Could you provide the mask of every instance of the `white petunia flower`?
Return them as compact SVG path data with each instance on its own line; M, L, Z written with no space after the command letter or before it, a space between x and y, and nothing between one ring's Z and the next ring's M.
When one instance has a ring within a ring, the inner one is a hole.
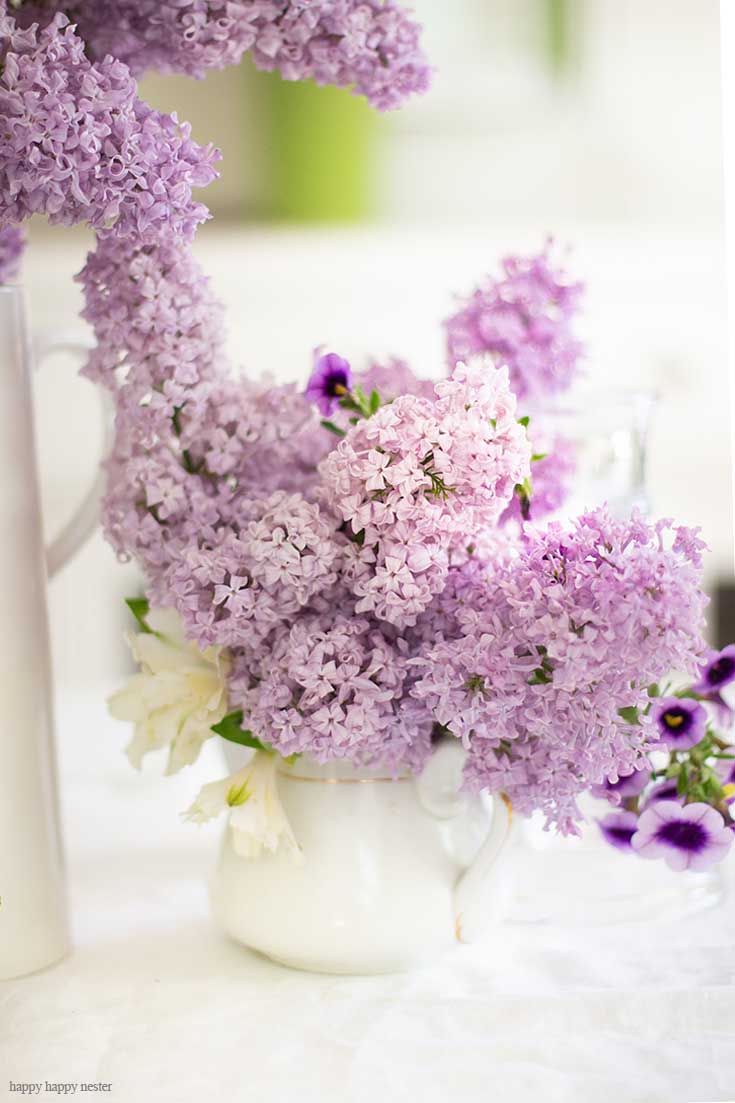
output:
M126 686L111 697L108 703L110 713L117 719L134 722L136 732L126 750L131 763L138 768L147 752L169 747L166 774L172 774L196 760L205 741L214 735L210 728L221 721L227 712L226 677L230 661L220 647L210 648L203 652L185 639L179 614L172 610L153 610L145 617L151 633L129 634L128 639L132 653L142 669L130 679Z
M205 823L229 808L234 847L237 853L246 858L257 858L263 850L274 852L282 845L296 857L301 853L278 794L277 781L276 757L269 752L257 751L246 766L234 774L220 781L207 784L200 791L195 801L183 815L185 819L198 823Z

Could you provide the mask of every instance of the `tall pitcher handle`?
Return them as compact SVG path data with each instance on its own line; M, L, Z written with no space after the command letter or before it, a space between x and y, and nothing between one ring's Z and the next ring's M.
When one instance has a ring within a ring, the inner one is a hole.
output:
M469 868L460 876L454 890L455 931L459 941L470 942L483 931L492 910L492 898L497 892L493 870L497 859L508 838L512 820L512 804L504 793L493 797L483 794L483 799L493 808L488 834ZM447 740L437 748L417 782L419 797L426 810L440 819L450 819L460 814L466 806L467 798L461 789L466 753L458 740Z
M99 520L99 505L104 487L104 470L101 463L97 466L95 479L73 514L46 550L47 569L49 577L53 577L88 539L96 528ZM35 360L38 368L50 355L60 352L68 352L85 359L94 345L93 341L78 334L62 334L42 339L35 348ZM111 442L112 426L107 395L102 389L98 388L103 433L102 456L107 454Z

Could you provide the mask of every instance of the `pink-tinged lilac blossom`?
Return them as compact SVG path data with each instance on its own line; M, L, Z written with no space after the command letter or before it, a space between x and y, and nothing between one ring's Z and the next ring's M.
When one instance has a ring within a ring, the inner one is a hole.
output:
M481 362L458 366L450 379L435 385L435 402L406 394L350 428L346 436L320 465L321 500L358 538L359 549L349 567L361 612L371 612L399 626L411 625L445 583L450 547L494 525L513 494L515 485L529 476L530 448L524 428L515 418L515 399L509 389L506 372Z
M420 45L421 29L407 9L391 0L176 0L55 0L33 4L19 13L23 22L47 17L48 9L63 9L77 25L91 56L99 61L110 54L126 63L136 76L149 69L203 77L208 70L236 65L247 51L258 69L277 70L286 81L312 80L318 84L349 88L381 111L398 107L411 95L427 91L432 73Z
M698 744L705 737L707 726L707 714L703 705L696 701L674 697L666 697L654 703L651 711L651 715L657 729L660 740L671 750L686 750Z
M635 813L627 811L619 811L610 813L598 821L599 828L604 838L609 844L622 851L631 852L631 840L638 827L638 818Z
M332 414L339 403L351 390L353 379L351 366L348 361L334 353L321 354L317 349L313 370L306 387L305 394L307 400L315 404L324 418Z
M652 526L636 516L628 523L612 518L606 510L595 510L568 524L552 523L545 532L531 528L514 556L472 573L455 612L458 630L453 638L427 643L419 660L422 676L413 691L438 721L466 744L469 754L465 777L470 788L506 791L522 813L540 809L565 832L574 831L579 815L576 800L580 793L613 777L648 768L647 754L655 729L646 713L648 686L672 670L695 671L705 647L701 634L705 599L701 591L699 551L694 542L662 522ZM629 723L618 710L639 708L641 723Z
M728 830L720 813L708 804L698 802L684 805L671 801L658 801L644 811L639 818L637 830L631 841L632 848L641 857L647 859L663 859L672 870L679 871L689 870L701 871L722 860L732 845L733 833Z
M25 236L19 227L11 226L6 229L0 231L0 285L13 282L19 274L21 260L25 246Z
M538 399L567 389L579 375L582 346L574 334L572 324L583 290L583 284L570 282L563 271L554 266L548 247L541 254L529 257L508 257L503 262L503 272L499 279L488 279L460 304L458 311L445 322L449 367L480 353L488 353L496 363L508 366L511 386L519 399Z
M67 225L85 223L102 235L132 236L137 242L153 241L164 233L192 237L197 226L209 215L204 205L192 201L192 188L204 186L217 176L213 165L218 156L212 147L201 147L192 141L188 125L152 109L137 97L136 84L125 65L109 56L94 64L85 56L84 43L64 14L57 15L44 29L34 25L20 31L13 18L0 11L0 228L19 223L39 212L52 222Z

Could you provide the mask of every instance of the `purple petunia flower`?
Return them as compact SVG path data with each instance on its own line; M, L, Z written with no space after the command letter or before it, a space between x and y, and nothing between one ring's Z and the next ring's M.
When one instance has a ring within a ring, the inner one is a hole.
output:
M605 797L614 795L624 799L639 795L650 781L650 771L645 769L631 771L621 776L614 783L606 779L603 784L595 788L595 793Z
M648 859L662 858L672 870L679 871L687 870L700 871L722 860L732 844L732 833L727 829L720 813L708 804L697 802L683 806L673 801L659 801L645 810L640 817L637 830L631 841L632 848L642 857Z
M733 715L733 710L724 698L721 691L725 687L735 681L735 645L729 645L720 651L710 651L706 662L700 671L700 680L691 688L713 706L719 721L724 726L728 726L732 723Z
M631 848L631 841L638 828L638 818L634 812L612 812L597 822L603 836L608 843L618 849L628 852Z
M718 692L735 680L735 645L728 645L719 652L715 651L710 652L706 663L702 668L699 682L692 687L694 691L704 696L714 692Z
M350 392L352 385L352 372L349 362L334 353L319 356L318 349L315 358L314 369L307 385L305 393L307 399L315 404L323 416L327 417L335 410L341 398Z
M672 697L662 698L653 708L652 717L656 725L660 740L671 750L683 750L691 748L700 742L706 734L707 718L706 710L700 702Z
M647 794L643 805L641 811L645 810L652 805L660 801L676 801L682 803L678 793L678 784L676 778L667 778L655 784Z

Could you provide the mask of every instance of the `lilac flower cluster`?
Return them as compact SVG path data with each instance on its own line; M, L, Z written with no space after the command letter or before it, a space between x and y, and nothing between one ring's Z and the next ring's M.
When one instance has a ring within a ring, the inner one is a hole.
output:
M608 782L596 792L621 807L598 820L603 837L617 849L646 858L664 860L674 871L700 871L721 860L729 852L735 831L732 809L735 793L735 746L722 736L732 733L735 714L721 691L735 682L735 647L731 645L718 652L709 652L697 674L697 681L675 692L655 685L649 688L650 699L643 712L653 729L652 752L640 769L614 783Z
M538 400L567 389L578 375L583 348L574 334L572 324L583 290L583 284L569 282L562 271L554 267L548 247L543 253L529 257L510 256L503 261L503 276L499 279L489 279L460 304L459 310L445 322L449 366L478 354L489 353L495 362L508 366L511 386L519 400Z
M496 524L516 489L529 475L530 448L524 428L515 418L515 400L508 387L507 372L482 363L470 366L459 365L449 380L436 384L434 402L412 395L401 396L352 428L320 466L321 500L348 527L355 540L347 571L348 586L358 598L357 613L369 612L400 627L411 625L445 586L451 547Z
M553 524L545 531L528 530L515 556L474 573L455 613L459 631L425 648L422 658L424 672L414 691L442 726L463 741L469 753L466 775L471 787L507 792L521 812L541 808L565 833L575 829L577 796L605 778L629 774L644 763L653 723L641 710L647 701L647 687L671 669L693 670L704 646L701 633L705 600L699 588L700 542L690 529L670 529L667 521L651 526L638 517L624 523L597 509L568 526Z
M10 227L4 230L0 230L0 285L12 282L17 278L19 272L21 260L25 246L25 240L22 230L16 227Z
M283 755L306 752L321 760L346 757L360 763L378 762L388 769L410 769L419 773L431 750L432 716L410 695L417 676L412 664L411 640L392 631L372 618L354 615L354 603L338 598L331 608L323 601L320 611L307 612L292 623L284 623L274 632L268 648L255 655L251 649L234 653L230 694L244 714L245 726L256 732L268 732L268 740Z
M94 64L85 57L84 43L64 15L57 15L43 30L35 25L21 31L12 18L0 11L0 226L18 224L35 213L43 213L52 222L68 225L84 222L101 234L127 235L139 243L154 240L164 231L190 238L207 215L206 207L191 200L191 188L207 185L216 175L213 165L217 155L211 146L201 148L191 140L189 127L172 116L160 114L137 98L135 82L125 65L109 56Z
M235 65L248 50L257 68L278 71L285 80L308 80L352 89L381 111L397 107L410 95L428 90L431 72L420 46L420 26L393 0L185 0L55 0L51 3L24 4L19 12L23 22L47 18L49 9L63 10L76 23L93 59L100 61L109 55L125 62L136 76L149 69L161 72L179 72L202 78L208 70Z

